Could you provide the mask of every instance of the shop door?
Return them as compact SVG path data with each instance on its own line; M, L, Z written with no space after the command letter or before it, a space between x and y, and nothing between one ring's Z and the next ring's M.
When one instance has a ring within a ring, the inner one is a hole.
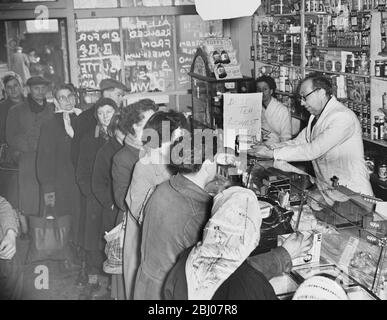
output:
M51 19L43 22L35 20L22 20L0 21L0 60L0 78L8 71L13 71L19 73L24 83L31 76L39 75L44 77L52 82L52 86L65 82L69 82L69 70L68 47L66 21L65 19Z

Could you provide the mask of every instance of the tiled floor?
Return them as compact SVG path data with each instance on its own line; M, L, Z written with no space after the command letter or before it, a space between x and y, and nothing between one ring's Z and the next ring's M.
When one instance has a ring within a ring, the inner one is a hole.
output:
M92 299L90 295L85 293L86 289L75 285L76 280L78 275L78 271L64 271L62 263L55 261L43 261L24 265L23 266L24 285L22 299L25 300L79 300L81 295L83 300ZM23 263L27 255L29 242L28 240L22 240L18 239L17 248L19 257ZM48 275L47 280L43 277L47 274Z

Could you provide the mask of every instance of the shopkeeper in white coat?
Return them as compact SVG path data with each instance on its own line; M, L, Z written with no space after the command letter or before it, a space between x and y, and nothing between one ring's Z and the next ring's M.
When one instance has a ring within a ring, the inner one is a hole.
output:
M264 75L260 77L256 80L257 92L262 92L262 130L262 136L265 143L269 144L287 141L291 139L291 119L289 109L275 98L276 83L272 77Z
M311 114L307 127L294 139L283 143L268 145L255 145L249 152L250 154L288 161L312 161L316 177L316 184L321 192L327 187L332 185L331 179L334 175L339 178L339 184L346 186L353 191L369 195L373 194L365 164L362 137L362 130L355 114L336 99L332 94L332 86L330 80L322 76L316 75L311 75L302 81L300 88L301 103Z

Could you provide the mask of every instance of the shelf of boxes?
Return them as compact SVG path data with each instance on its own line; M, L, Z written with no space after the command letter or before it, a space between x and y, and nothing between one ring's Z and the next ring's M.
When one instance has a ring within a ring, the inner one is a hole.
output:
M325 50L330 51L328 50L337 51L349 51L356 52L369 51L369 47L335 47L321 46L309 45L305 45L305 48L307 48L321 50Z
M339 72L335 71L331 71L319 69L311 68L305 68L305 71L310 72L316 72L327 73L339 75L355 77L370 78L370 75L366 75L351 73Z

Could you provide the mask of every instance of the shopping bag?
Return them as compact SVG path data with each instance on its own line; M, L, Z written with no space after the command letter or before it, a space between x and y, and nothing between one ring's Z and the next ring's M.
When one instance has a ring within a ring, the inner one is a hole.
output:
M124 220L110 231L106 233L104 237L106 241L105 249L105 253L107 258L103 264L103 269L105 273L114 274L122 274L123 268L123 250L125 230L125 216Z
M45 208L44 213L42 217L29 216L29 225L30 244L26 262L29 263L44 260L65 260L70 258L70 252L68 243L71 224L71 216L67 215L59 217L56 217L54 208L49 209Z

